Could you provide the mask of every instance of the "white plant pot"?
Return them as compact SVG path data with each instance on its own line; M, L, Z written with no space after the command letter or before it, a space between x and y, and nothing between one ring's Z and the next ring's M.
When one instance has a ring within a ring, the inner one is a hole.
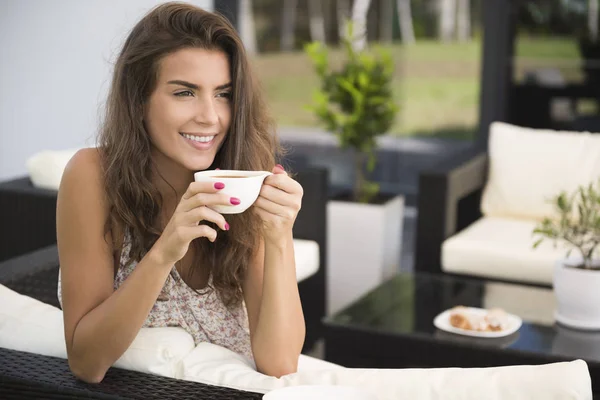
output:
M580 260L560 260L556 262L554 271L553 284L557 302L557 308L555 314L556 321L563 325L574 328L588 330L600 330L600 270L588 270L570 267L569 265L576 265ZM600 267L600 259L595 263Z
M329 315L338 311L398 272L400 261L404 207L404 197L396 196L384 204L378 205L332 200L328 202L327 237L328 245L327 268L327 311Z

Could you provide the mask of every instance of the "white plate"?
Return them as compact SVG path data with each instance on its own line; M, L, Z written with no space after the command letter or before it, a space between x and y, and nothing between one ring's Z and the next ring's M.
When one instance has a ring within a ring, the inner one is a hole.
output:
M264 395L262 400L327 400L376 400L376 396L368 391L357 388L345 386L313 385L303 385L299 386L292 386L274 390Z
M453 310L449 309L436 316L434 320L434 324L437 328L445 331L463 335L475 337L496 338L510 335L517 331L522 326L522 320L518 316L508 313L507 312L508 324L507 329L500 331L479 331L467 330L455 327L450 324L450 315ZM470 307L465 307L465 312L467 312L482 316L486 314L488 310Z

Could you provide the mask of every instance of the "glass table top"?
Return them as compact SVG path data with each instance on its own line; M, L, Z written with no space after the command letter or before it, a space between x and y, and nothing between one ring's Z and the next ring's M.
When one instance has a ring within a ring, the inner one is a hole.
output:
M436 274L415 274L405 273L398 275L384 283L341 311L325 319L325 324L388 334L407 335L420 335L431 339L463 342L475 346L492 346L524 352L540 353L600 362L600 331L581 331L556 324L554 317L555 299L551 289L532 286L464 279ZM484 308L501 308L522 318L523 324L519 330L513 334L502 338L477 338L450 333L437 329L433 323L434 318L442 312L457 305Z

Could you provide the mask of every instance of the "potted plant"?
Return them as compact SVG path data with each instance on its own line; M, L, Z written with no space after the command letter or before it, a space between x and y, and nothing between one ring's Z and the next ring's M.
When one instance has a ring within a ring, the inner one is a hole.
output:
M376 166L377 137L388 132L393 123L398 109L392 94L393 62L390 53L380 48L373 50L355 48L351 22L347 24L347 32L341 43L346 57L338 69L331 68L329 61L328 51L324 44L317 42L307 44L304 49L312 61L321 84L311 108L325 128L337 136L341 149L353 149L354 159L354 189L333 199L328 203L328 267L330 272L329 287L329 312L334 312L395 273L399 267L404 200L402 196L381 194L378 184L369 180L369 175Z
M565 245L568 250L564 259L557 260L554 271L553 280L554 291L557 300L556 319L559 323L571 327L582 329L600 329L600 260L598 252L600 243L600 179L595 183L580 187L572 193L562 192L552 200L558 214L553 218L547 218L540 222L533 231L534 235L540 236L534 244L535 249L543 240L552 240L555 246L560 242ZM573 249L577 252L572 255Z

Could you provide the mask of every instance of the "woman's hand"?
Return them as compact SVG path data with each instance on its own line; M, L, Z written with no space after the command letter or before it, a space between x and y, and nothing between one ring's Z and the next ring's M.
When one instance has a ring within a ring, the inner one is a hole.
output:
M282 166L278 165L273 169L273 175L268 176L265 180L260 192L258 198L254 204L254 210L263 221L265 241L273 243L286 238L291 234L293 225L300 209L303 193L303 189L300 184L288 176Z
M216 230L204 224L200 225L201 220L215 223L221 230L229 230L229 225L221 214L207 207L213 205L230 205L237 200L219 191L224 188L224 184L220 182L215 183L209 182L192 182L182 197L175 211L160 237L153 246L152 251L156 253L162 263L172 265L184 257L192 240L201 237L205 237L212 242L216 241L217 234Z

